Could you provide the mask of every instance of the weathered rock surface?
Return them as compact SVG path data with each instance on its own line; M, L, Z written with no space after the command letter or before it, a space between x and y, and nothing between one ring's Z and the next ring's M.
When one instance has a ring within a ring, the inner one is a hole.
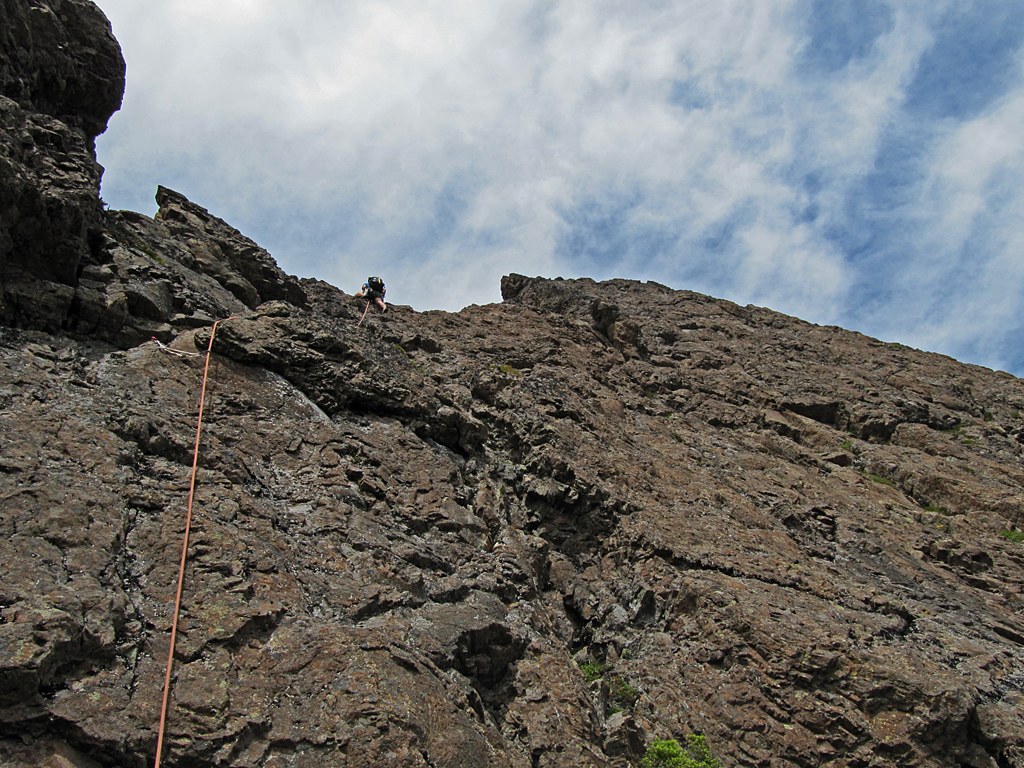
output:
M105 129L110 115L119 108L124 88L125 63L105 17L93 3L86 0L0 0L0 290L0 322L56 330L62 328L69 314L80 269L88 261L102 209L98 194L102 169L95 160L94 138Z
M216 320L164 764L183 766L627 766L654 740L703 732L724 766L1024 767L1024 546L999 534L1024 527L1024 382L1009 375L781 315L651 283L505 277L502 304L423 314L396 304L380 316L333 286L284 276L267 253L202 208L161 187L157 219L124 212L92 220L87 252L68 281L38 278L34 309L5 314L0 341L0 766L147 766L153 762L206 349ZM400 298L401 276L390 277L392 298Z
M71 311L63 325L74 332L104 339L126 348L154 338L167 342L183 330L209 326L216 319L241 314L269 300L285 300L298 307L306 306L306 297L296 278L285 275L263 248L173 190L159 187L156 197L159 207L154 219L131 212L106 212L90 263L81 270Z
M218 326L199 472L197 510L172 706L170 756L193 765L623 765L651 739L703 731L727 765L1022 765L1022 547L997 535L1022 523L1020 459L1024 386L1011 376L650 283L531 280L509 276L503 305L419 314L399 305L356 328L363 305L321 283L302 281L309 309L271 300ZM51 742L105 765L142 765L152 757L203 358L174 355L150 341L125 350L84 337L10 329L2 339L4 545L2 711L7 765L27 765ZM191 353L206 347L208 327L180 332L171 345ZM590 683L578 663L591 660L604 672Z

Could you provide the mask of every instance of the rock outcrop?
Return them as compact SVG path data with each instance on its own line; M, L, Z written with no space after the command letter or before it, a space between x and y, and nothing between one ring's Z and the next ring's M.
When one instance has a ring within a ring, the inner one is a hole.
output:
M5 250L5 325L0 328L0 550L0 766L149 766L153 762L205 359L216 319L164 759L169 766L608 766L636 765L650 742L702 733L725 766L881 766L1006 768L1024 766L1024 545L1015 540L1024 524L1024 382L1012 376L774 313L652 283L505 277L502 303L445 314L392 305L382 316L329 284L285 276L265 251L199 206L161 187L156 219L126 212L95 214L85 226ZM39 270L74 250L79 266L58 278ZM92 6L66 0L46 6L60 18ZM6 0L7 18L27 17L29 5ZM27 207L11 231L35 232ZM69 133L82 137L98 125L83 118ZM392 299L401 297L401 276L391 276ZM12 96L4 108L30 112Z
M0 322L59 330L69 316L80 269L88 262L102 209L98 194L102 169L95 160L94 138L105 130L110 115L119 108L124 88L125 63L105 17L90 0L1 0L0 5L0 288L2 292Z

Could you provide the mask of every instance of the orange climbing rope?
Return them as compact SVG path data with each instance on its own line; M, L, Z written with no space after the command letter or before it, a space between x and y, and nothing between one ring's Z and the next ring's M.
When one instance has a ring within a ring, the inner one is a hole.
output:
M212 346L218 323L223 322L219 320L213 324L207 349L198 414L196 434L184 534L180 562L177 588L162 700L155 763L154 768L160 768L169 697L171 677L184 578L192 515L204 405Z

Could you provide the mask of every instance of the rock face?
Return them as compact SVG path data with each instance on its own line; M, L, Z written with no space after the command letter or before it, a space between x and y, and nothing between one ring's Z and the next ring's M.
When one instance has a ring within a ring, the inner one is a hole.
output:
M0 328L0 766L140 766L152 765L189 487L205 349L213 342L164 760L176 766L617 767L636 764L651 741L702 732L724 766L882 766L1006 768L1024 766L1024 546L1007 533L1024 526L1024 383L1017 378L849 332L650 283L505 277L502 303L449 314L394 305L382 316L337 288L284 275L266 252L202 208L161 187L157 218L110 211L90 219L78 267L57 279L29 258L5 285L6 325ZM71 253L81 233L67 229L60 243L24 237L18 253ZM64 1L50 11L87 14L91 5ZM5 1L7 18L28 18L28 5ZM33 306L9 304L32 279ZM43 231L22 212L17 232Z
M81 268L88 261L102 208L98 193L102 169L95 161L94 138L105 129L110 115L119 108L124 88L125 67L121 52L102 13L89 0L0 0L0 288L3 294L0 322L58 330L64 326L74 300L74 290Z

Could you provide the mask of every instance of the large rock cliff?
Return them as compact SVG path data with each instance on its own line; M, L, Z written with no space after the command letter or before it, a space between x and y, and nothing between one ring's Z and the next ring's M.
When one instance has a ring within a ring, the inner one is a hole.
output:
M0 288L3 298L0 308L0 322L35 326L57 331L69 314L80 269L88 261L101 212L98 191L102 170L95 160L94 140L120 105L124 87L125 63L105 17L90 0L0 0Z
M213 337L164 761L175 766L624 766L638 762L648 743L702 732L724 766L965 766L1024 767L1024 545L1013 540L1024 525L1024 384L1018 378L845 331L650 283L505 277L502 303L448 314L392 305L385 315L324 282L287 277L264 250L201 207L161 187L156 218L100 210L94 195L99 171L89 165L57 198L82 202L81 227L44 227L42 202L4 208L4 327L0 328L0 766L145 766L153 763L207 346ZM2 1L3 67L3 161L15 168L29 125L49 125L92 161L90 141L119 99L116 45L91 3ZM35 97L33 68L57 55L40 44L34 13L64 32L63 55L101 71L61 70L65 87ZM35 142L37 174L4 172L2 193L37 202L53 198L45 169L63 167L67 147Z

